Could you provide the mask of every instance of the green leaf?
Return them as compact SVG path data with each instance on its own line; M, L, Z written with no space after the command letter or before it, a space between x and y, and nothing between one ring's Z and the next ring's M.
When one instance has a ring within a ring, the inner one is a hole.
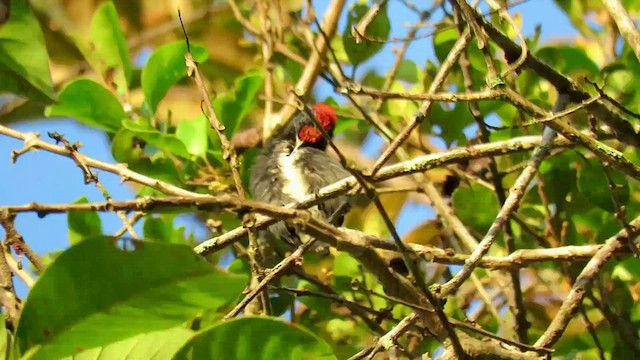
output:
M632 258L628 258L619 263L614 266L612 273L612 277L615 279L619 279L622 281L630 283L636 283L640 278L640 264L636 259Z
M235 91L233 94L229 93L221 95L214 99L213 103L214 109L219 119L226 127L225 133L227 137L231 137L235 132L241 126L243 121L250 112L257 104L257 97L258 93L262 87L264 74L256 71L250 71L235 81Z
M120 103L112 93L101 85L89 79L79 79L70 83L63 88L59 95L59 100L56 104L49 106L45 109L45 115L49 117L58 116L65 116L74 118L89 126L98 128L110 132L115 132L120 126L122 119L126 118L126 114Z
M251 169L254 163L255 163L255 159L258 155L260 153L260 149L256 148L250 148L243 152L241 159L240 169L241 173L241 179L243 184L246 188L250 188ZM216 157L221 160L223 154L220 154Z
M281 292L276 296L271 296L270 300L271 304L272 312L272 316L278 317L284 314L286 311L291 310L292 305L297 298L290 293L285 292Z
M126 92L131 79L132 69L128 48L120 23L116 9L112 2L106 2L98 8L94 14L91 25L91 42L89 46L88 53L85 48L85 54L89 54L88 59L94 68L107 80L112 77L112 81L116 84L118 90L122 93Z
M176 131L176 137L182 141L186 147L188 152L199 157L204 157L208 147L208 142L207 133L210 127L208 120L204 116L200 116L193 120L184 120L179 122Z
M609 181L602 166L599 161L592 161L582 165L578 171L578 177L577 181L578 189L585 197L588 201L602 209L609 212L615 212L616 209L613 202L612 194L620 206L628 204L629 198L629 185L625 176L619 172L611 168L607 169L609 175L616 186L613 191L609 189Z
M187 71L185 63L186 45L185 40L180 40L175 42L163 45L156 49L149 58L142 71L141 80L145 101L154 114L158 104L166 94L169 88L187 75ZM205 62L208 56L206 49L199 45L191 44L191 50L192 54L197 62Z
M339 120L338 120L334 129L334 135L337 135L346 131L350 130L357 129L359 124L363 123L363 121L359 119L355 118L339 117Z
M170 360L173 356L196 332L180 327L170 329L152 332L135 336L124 340L109 344L103 347L98 347L82 351L76 355L62 358L66 360L126 359L143 359L160 360L165 359Z
M244 274L249 275L250 273L250 268L248 262L245 258L239 258L237 257L233 259L229 265L228 270L230 273L239 274Z
M19 350L33 359L52 359L75 354L79 350L102 346L140 334L176 327L206 309L215 309L229 302L240 294L247 281L245 276L227 274L216 270L188 246L153 242L130 241L126 242L107 237L100 237L82 242L65 251L46 270L32 289L26 302L16 332Z
M536 53L536 55L549 64L553 64L555 68L564 73L571 74L576 74L576 73L592 77L598 75L600 72L598 65L592 60L584 50L576 47L568 46L550 46L539 49Z
M179 227L175 227L173 221L176 215L170 214L163 214L160 216L146 217L143 227L143 235L145 239L171 243L182 244L185 242L184 233L185 228L183 226Z
M422 71L414 61L407 59L403 59L398 67L396 78L399 80L408 81L406 82L415 83L421 82L424 75Z
M173 222L161 217L146 217L143 227L143 235L145 239L162 241L168 243L171 237L172 233Z
M384 47L385 42L388 38L390 30L390 23L387 11L387 5L383 6L369 25L366 30L366 37L359 45L351 33L352 29L356 26L369 9L369 6L365 4L357 4L350 9L345 30L342 37L343 41L344 49L351 64L356 66L369 59Z
M321 314L327 314L331 313L331 300L324 297L309 295L311 296L298 296L295 300L299 301L307 306L311 309L316 311ZM300 280L297 287L298 289L318 292L322 292L322 289L319 289L317 285L309 282L305 280Z
M452 110L446 111L448 110L443 109L442 104L435 104L432 106L430 116L431 122L425 122L424 126L430 128L436 125L439 127L439 132L432 131L434 134L440 136L446 142L447 146L451 146L455 141L459 146L466 144L467 139L463 131L467 126L474 123L474 119L467 105L463 103L456 103Z
M102 226L100 218L97 212L89 211L70 211L67 216L67 220L69 231L69 241L72 246L87 238L102 235ZM89 200L84 196L73 203L77 204L84 204L89 203Z
M357 277L361 275L360 266L359 262L346 252L339 252L334 259L333 276L343 276L353 278Z
M117 162L124 163L129 163L137 160L139 156L140 150L135 148L135 135L132 131L122 128L115 134L111 142L111 149L112 155Z
M452 195L452 200L455 213L460 219L464 223L482 233L486 233L490 226L493 222L499 210L499 206L498 201L494 192L479 184L472 184L469 186L461 186L456 189Z
M259 317L245 317L222 323L198 334L177 353L174 359L224 359L228 360L279 359L335 359L330 346L323 340L312 333L294 324L288 324L271 318Z
M447 57L450 51L453 47L459 36L457 29L453 28L440 29L440 31L436 31L433 37L433 45L435 54L438 60L441 62ZM472 48L473 46L469 47Z
M192 156L188 151L185 145L177 136L163 133L150 126L149 121L124 119L122 122L122 127L134 133L136 137L141 139L163 151L167 151L183 158L188 159Z
M43 264L45 269L49 267L58 256L64 252L63 250L53 250L55 251L45 253L41 258ZM41 271L39 271L33 267L32 270L34 273L41 274Z
M576 171L573 165L578 159L577 153L567 152L547 159L540 165L539 173L545 184L549 184L549 186L545 186L545 190L548 201L557 206L559 210L564 209L567 199L567 195L575 189L576 183Z
M42 31L38 22L31 10L26 0L11 0L9 4L10 8L8 21L0 26L0 80L0 91L6 91L25 96L33 100L48 103L55 99L49 67L49 60Z
M15 357L10 357L9 354L11 350L12 346L11 342L11 338L7 330L4 316L0 316L0 358L5 359L12 359Z
M353 319L345 318L335 318L328 321L325 327L327 332L330 336L332 341L336 343L340 343L349 342L354 335L356 328L356 323Z
M182 175L178 170L175 163L169 159L161 157L159 158L149 159L143 158L133 163L129 163L131 169L135 171L156 179L167 182L171 184L179 186L183 185L182 180ZM146 194L152 196L160 196L160 193Z

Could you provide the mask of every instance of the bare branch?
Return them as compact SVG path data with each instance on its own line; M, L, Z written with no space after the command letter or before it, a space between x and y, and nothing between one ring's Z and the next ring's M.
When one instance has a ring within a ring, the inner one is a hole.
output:
M565 298L559 311L543 335L536 341L535 346L546 347L551 346L557 342L563 333L576 310L581 303L586 293L586 289L605 264L608 259L612 257L615 252L620 249L626 247L628 242L636 238L640 233L640 216L629 223L629 228L624 228L615 235L607 240L604 244L587 264L578 277L569 293Z

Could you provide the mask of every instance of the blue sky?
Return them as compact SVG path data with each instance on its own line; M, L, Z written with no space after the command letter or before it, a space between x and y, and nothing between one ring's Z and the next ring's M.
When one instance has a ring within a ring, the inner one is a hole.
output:
M93 184L85 186L81 172L70 159L42 151L30 152L21 156L16 164L10 163L10 152L23 146L22 142L0 135L0 205L15 205L33 202L50 203L70 203L85 195L91 201L104 201L103 197ZM50 131L62 132L71 142L80 141L83 145L80 151L86 155L107 162L114 162L106 136L101 132L81 125L71 119L45 119L43 120L10 125L15 129L27 132L40 132L43 139L48 140L46 134ZM20 214L16 222L17 229L34 250L40 254L68 247L66 215L49 215L40 220L35 214ZM542 41L574 36L575 32L569 21L551 0L531 0L514 8L511 12L523 14L523 32L525 36L533 34L536 25L542 24ZM433 211L422 205L409 203L403 210L397 223L398 230L401 235L416 227L424 220L433 216ZM402 37L407 29L402 25L414 23L418 17L396 1L392 0L392 37ZM115 200L131 199L134 195L127 184L122 184L117 176L104 172L98 172L99 178ZM421 65L426 58L434 59L431 37L413 42L408 51L408 57ZM384 72L394 59L389 47L400 46L396 43L387 46L382 54L377 55L365 66ZM121 222L114 214L101 214L104 234L112 234L122 226ZM379 138L371 135L364 144L364 153L375 158L383 145ZM203 228L184 217L178 222L187 225L187 231L194 231L197 239L206 239L208 234ZM331 95L338 97L325 85L319 85L315 92L320 99ZM25 295L26 289L18 280L17 285L20 293ZM321 1L317 1L319 14L323 7ZM0 230L0 236L4 236L3 230ZM344 20L340 29L344 29Z

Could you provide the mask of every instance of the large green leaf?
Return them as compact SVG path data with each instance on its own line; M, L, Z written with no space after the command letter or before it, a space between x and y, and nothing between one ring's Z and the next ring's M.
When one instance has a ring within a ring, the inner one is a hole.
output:
M390 23L387 11L387 6L382 7L373 20L366 29L366 37L359 45L351 33L352 30L359 22L368 11L370 7L365 4L357 4L350 9L345 30L342 37L344 49L351 64L358 65L370 58L382 49L389 35L390 29Z
M163 45L156 49L149 58L142 71L141 81L146 103L153 113L157 110L157 106L171 86L187 75L187 71L185 63L186 45L185 40L181 40L175 42ZM197 62L204 62L208 56L205 48L201 46L191 44L191 50L192 54Z
M271 318L257 317L246 317L222 323L202 332L196 336L179 351L174 359L223 359L227 360L282 359L335 359L331 348L325 341L306 330L293 324L288 324Z
M25 96L33 100L44 102L49 102L55 98L49 68L49 59L45 45L42 31L37 20L26 1L22 0L11 0L9 4L10 8L8 21L0 26L0 91L6 91Z
M83 350L105 345L141 334L176 327L203 310L217 308L237 297L246 283L246 277L218 272L201 257L196 255L189 246L152 242L126 241L103 237L83 241L64 252L50 265L32 289L24 306L16 334L19 350L35 359L52 359L75 354Z
M115 132L120 126L121 121L127 116L122 106L113 94L106 88L92 80L88 79L78 79L65 86L60 93L59 100L56 104L49 106L45 109L45 115L49 117L58 116L65 116L74 118L89 126L99 128L111 132Z
M116 9L112 2L106 2L98 8L94 14L91 25L91 41L88 47L84 49L85 55L94 68L108 81L113 81L116 85L119 92L124 93L128 88L132 73L132 67L127 45L120 23Z
M139 335L101 347L98 347L86 350L74 356L69 356L62 359L67 360L95 360L118 359L144 359L153 360L172 359L173 356L196 332L181 327L177 327L166 330L156 331Z
M73 245L87 238L102 235L102 226L100 218L97 212L85 211L70 211L67 215L67 220L69 232L69 241L71 245ZM83 196L74 203L77 204L84 204L89 203L89 200Z
M225 135L230 138L236 130L240 128L244 119L257 104L257 97L258 93L262 87L264 74L256 71L250 71L236 80L234 93L230 93L224 94L215 98L213 105L217 115L224 124L226 128Z

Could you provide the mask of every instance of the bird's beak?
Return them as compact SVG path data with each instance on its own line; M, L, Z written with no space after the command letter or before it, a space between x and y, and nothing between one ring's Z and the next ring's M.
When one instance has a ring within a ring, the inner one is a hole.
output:
M291 155L294 152L303 145L303 139L302 141L298 135L296 138L296 142L293 149L292 148Z

